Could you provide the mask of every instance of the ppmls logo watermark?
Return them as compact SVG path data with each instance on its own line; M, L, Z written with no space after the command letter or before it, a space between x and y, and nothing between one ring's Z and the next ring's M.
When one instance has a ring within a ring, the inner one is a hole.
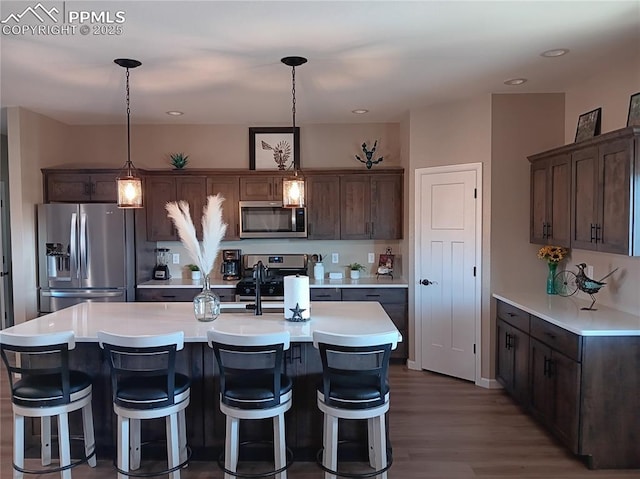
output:
M65 2L54 3L46 1L47 8L40 2L34 5L29 5L20 11L10 13L0 20L2 34L15 36L66 35L121 35L123 31L123 26L126 20L126 12L121 10L114 11L106 10L78 10L71 8L67 8L69 4Z

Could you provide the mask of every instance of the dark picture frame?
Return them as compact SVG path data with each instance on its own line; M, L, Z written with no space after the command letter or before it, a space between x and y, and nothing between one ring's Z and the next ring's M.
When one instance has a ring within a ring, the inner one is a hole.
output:
M633 126L640 126L640 92L639 92L632 95L631 94L628 113L627 123L626 127Z
M300 142L299 138L300 134L299 127L296 127L294 132L291 127L249 127L250 170L272 170L277 171L296 170L300 168Z
M575 142L584 141L600 134L601 122L601 107L580 115L579 117L576 131Z

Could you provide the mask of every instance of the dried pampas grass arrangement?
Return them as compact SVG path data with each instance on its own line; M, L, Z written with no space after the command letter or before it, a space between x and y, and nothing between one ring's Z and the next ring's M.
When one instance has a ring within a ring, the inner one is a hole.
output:
M194 225L189 210L189 205L186 201L170 202L166 204L166 209L177 230L181 241L192 260L198 266L205 276L209 274L213 268L221 241L225 234L228 225L222 222L222 203L225 199L219 195L209 196L202 217L203 237L202 246L198 242Z

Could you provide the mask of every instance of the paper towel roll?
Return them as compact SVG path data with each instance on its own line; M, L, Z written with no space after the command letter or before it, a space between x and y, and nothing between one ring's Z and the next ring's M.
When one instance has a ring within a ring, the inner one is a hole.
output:
M310 301L309 276L293 275L284 277L284 316L286 320L293 321L306 321L310 319Z

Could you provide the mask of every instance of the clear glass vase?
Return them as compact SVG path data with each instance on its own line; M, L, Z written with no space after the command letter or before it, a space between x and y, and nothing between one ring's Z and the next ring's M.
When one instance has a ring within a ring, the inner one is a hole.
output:
M547 294L552 295L557 294L554 283L558 264L554 262L548 262L548 272L546 286L546 290Z
M207 322L215 320L220 314L220 300L217 294L210 290L210 284L209 275L204 275L204 284L202 292L195 296L193 300L194 313L196 318L198 321Z

